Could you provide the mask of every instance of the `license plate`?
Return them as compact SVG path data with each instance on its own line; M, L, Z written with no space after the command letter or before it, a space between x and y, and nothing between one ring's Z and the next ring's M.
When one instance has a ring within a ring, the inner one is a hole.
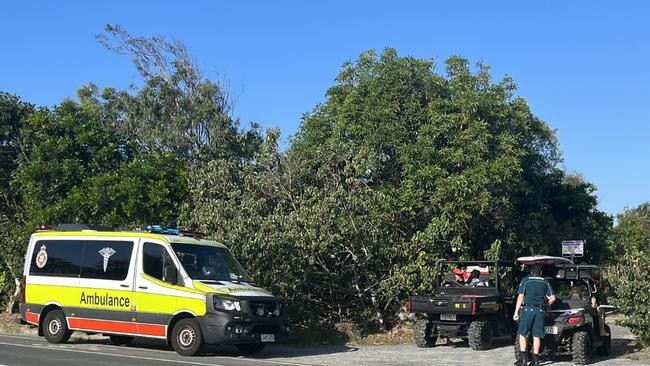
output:
M556 335L558 334L558 330L557 326L545 326L545 334L549 334Z
M261 342L275 342L275 335L273 334L261 334Z
M440 320L447 321L456 321L456 314L441 314L440 316Z

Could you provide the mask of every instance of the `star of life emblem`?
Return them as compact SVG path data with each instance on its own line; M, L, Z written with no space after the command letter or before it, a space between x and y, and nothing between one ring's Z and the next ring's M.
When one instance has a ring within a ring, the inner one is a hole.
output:
M42 245L36 257L36 266L39 268L43 268L46 264L48 259L48 255L46 251L46 246Z
M105 247L99 251L99 254L103 256L103 268L104 272L106 272L108 264L109 258L117 252L113 249L109 247Z

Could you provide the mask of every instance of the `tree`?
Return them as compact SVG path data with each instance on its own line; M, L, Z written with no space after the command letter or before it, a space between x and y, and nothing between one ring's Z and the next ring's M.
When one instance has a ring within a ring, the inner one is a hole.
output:
M623 323L633 331L644 345L650 344L650 320L648 316L650 309L650 285L647 276L650 271L650 201L628 210L618 216L618 224L614 229L614 234L616 245L616 264L609 272L609 278L614 295L613 301L622 311L627 316Z
M126 111L123 124L129 134L145 152L172 152L192 166L211 159L230 158L244 155L250 158L255 146L259 142L257 126L247 133L240 134L238 128L239 122L230 116L233 104L227 82L214 82L205 78L196 63L192 61L184 44L177 40L169 41L160 36L146 37L131 35L119 25L106 25L106 33L97 36L98 41L108 49L118 53L130 55L135 66L145 82L135 95L124 92L116 94Z
M242 169L221 162L196 171L190 182L190 202L184 209L184 223L215 233L256 269L257 279L293 300L310 321L351 320L382 327L391 322L403 296L416 291L427 291L433 284L435 262L441 259L478 258L493 252L513 256L523 252L544 250L549 243L542 240L523 242L534 237L525 230L536 218L563 223L563 232L552 226L538 226L538 236L559 238L568 233L579 235L594 228L606 233L609 220L596 209L592 186L567 176L557 168L559 154L553 130L533 115L523 98L514 97L515 85L509 78L493 83L487 65L478 64L474 73L466 60L455 56L446 61L446 74L434 73L434 61L399 56L391 48L378 55L371 50L345 65L327 94L327 100L304 117L300 129L286 152L277 152L272 137ZM581 219L594 217L590 223L583 223ZM574 206L560 210L567 203Z
M26 146L21 138L20 131L29 115L33 112L33 106L21 101L18 97L0 91L0 297L0 302L6 300L8 311L12 311L15 307L17 296L20 289L19 284L19 279L21 275L23 248L23 243L20 239L21 224L24 220L24 215L22 207L22 197L19 190L10 183L17 169L19 156L25 153Z

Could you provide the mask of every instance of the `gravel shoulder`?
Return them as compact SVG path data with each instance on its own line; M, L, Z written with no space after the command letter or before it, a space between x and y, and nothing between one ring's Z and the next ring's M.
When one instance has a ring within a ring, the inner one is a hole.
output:
M430 348L419 348L411 344L375 346L345 347L325 347L303 348L299 349L282 346L269 347L261 356L268 357L280 361L289 361L319 365L450 365L512 365L514 361L513 346L509 339L498 340L495 348L485 351L473 351L463 342L446 345L441 345ZM629 344L634 340L634 336L624 327L610 324L613 336L612 355L608 357L595 357L592 364L601 366L628 365L650 365L650 359L636 360L628 355ZM565 357L543 362L544 365L573 365L570 359Z

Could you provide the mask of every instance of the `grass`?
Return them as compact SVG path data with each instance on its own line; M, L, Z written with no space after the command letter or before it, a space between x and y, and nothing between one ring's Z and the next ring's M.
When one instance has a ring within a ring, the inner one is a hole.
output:
M11 333L25 333L29 334L37 332L28 325L22 325L18 322L20 318L19 314L0 313L0 332Z
M412 325L408 324L395 327L388 331L380 331L364 334L357 329L349 327L339 327L332 325L325 325L318 327L305 328L294 331L284 343L296 346L306 347L313 346L331 346L335 345L356 346L381 345L390 345L412 343L413 330Z

